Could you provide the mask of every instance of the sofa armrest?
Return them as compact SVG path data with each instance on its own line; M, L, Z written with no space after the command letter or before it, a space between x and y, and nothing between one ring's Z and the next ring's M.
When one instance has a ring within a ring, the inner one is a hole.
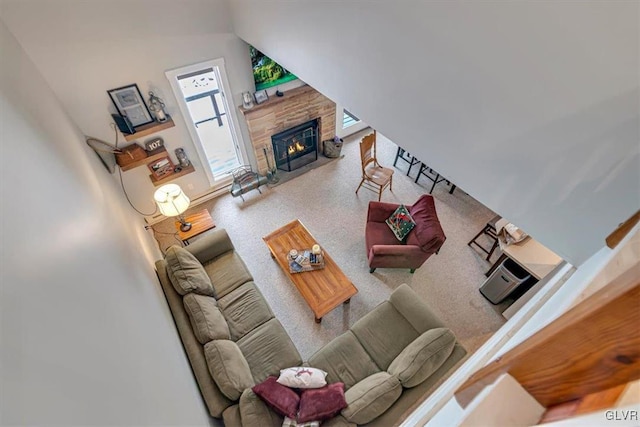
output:
M218 229L210 232L192 243L185 248L195 256L198 260L203 265L209 261L229 251L234 251L234 246L225 229Z
M391 295L389 300L396 310L401 313L414 328L421 334L431 329L445 327L442 322L407 284L401 284Z
M384 202L370 201L369 204L367 218L367 222L383 222L390 217L393 213L398 207L398 204L388 203Z
M239 400L239 405L241 420L243 426L267 426L278 427L282 426L283 421L283 417L273 411L253 392L251 388L247 388L242 394Z

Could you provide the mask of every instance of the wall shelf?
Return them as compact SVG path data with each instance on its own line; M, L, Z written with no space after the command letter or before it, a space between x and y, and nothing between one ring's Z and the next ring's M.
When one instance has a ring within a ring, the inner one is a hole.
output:
M125 141L132 141L136 139L144 137L163 130L174 127L175 125L171 117L168 117L167 121L161 123L157 122L154 122L144 125L135 128L136 132L133 134L124 134Z
M129 164L122 166L120 166L122 171L127 171L140 166L145 165L153 161L158 160L168 155L167 151L163 146L151 152L148 152L146 157Z
M182 176L186 175L195 171L193 164L190 164L188 167L184 168L179 172L175 172L159 179L155 178L153 175L149 175L150 178L154 186L158 186Z

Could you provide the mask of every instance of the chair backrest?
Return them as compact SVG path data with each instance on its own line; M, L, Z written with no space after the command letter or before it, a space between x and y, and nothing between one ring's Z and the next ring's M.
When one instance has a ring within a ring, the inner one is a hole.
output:
M414 204L408 207L409 212L413 219L416 225L407 237L406 244L420 246L423 251L429 253L436 253L445 242L446 238L437 215L434 199L432 195L426 194L420 197Z
M362 170L364 171L369 163L373 162L374 164L378 164L375 156L376 136L376 132L374 129L374 132L363 137L360 143L360 150Z

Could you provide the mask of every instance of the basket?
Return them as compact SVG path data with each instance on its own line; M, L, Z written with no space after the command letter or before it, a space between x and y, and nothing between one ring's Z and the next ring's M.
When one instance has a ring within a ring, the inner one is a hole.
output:
M121 149L122 153L116 154L116 160L117 164L121 167L126 166L137 161L144 159L148 156L146 152L140 145L134 143Z

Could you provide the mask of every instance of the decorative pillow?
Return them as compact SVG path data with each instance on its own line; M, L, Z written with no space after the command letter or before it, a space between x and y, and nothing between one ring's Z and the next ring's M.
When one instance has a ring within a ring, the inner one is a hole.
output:
M199 342L203 345L213 340L220 339L228 340L230 337L230 331L227 322L217 306L216 300L212 297L189 293L183 297L183 304L188 315L195 335Z
M181 296L191 292L203 295L214 296L214 290L211 282L202 264L188 251L176 245L172 245L167 251L165 257L167 264L167 273L174 287Z
M278 383L276 376L270 376L263 382L253 387L252 388L253 392L263 400L276 412L284 416L291 418L295 418L297 413L300 400L300 397L294 391L287 387Z
M452 352L455 345L455 337L449 329L445 328L436 328L425 332L408 345L394 360L390 365L386 371L390 374L396 376L405 388L415 387L424 381L430 376L445 362Z
M254 383L249 366L243 354L235 342L227 340L215 340L208 343L204 346L205 352L205 356L209 371L212 377L220 390L225 396L234 401L237 401L245 389L252 387Z
M389 218L385 221L392 231L398 240L402 241L407 235L416 225L408 210L404 205L400 205Z
M298 422L294 419L285 416L284 421L282 425L282 427L319 427L321 422L317 421L303 422Z
M303 390L300 400L300 405L297 420L298 422L321 421L331 418L336 415L347 406L344 391L344 384L341 382L337 382L318 389L309 389Z
M346 392L345 397L349 405L340 412L349 421L356 424L367 424L382 414L395 403L402 393L402 387L398 379L386 372L379 372L364 379L357 383Z
M319 369L308 367L292 367L280 371L280 375L277 382L288 387L304 389L315 388L319 388L325 386L327 383L325 379L328 373Z

